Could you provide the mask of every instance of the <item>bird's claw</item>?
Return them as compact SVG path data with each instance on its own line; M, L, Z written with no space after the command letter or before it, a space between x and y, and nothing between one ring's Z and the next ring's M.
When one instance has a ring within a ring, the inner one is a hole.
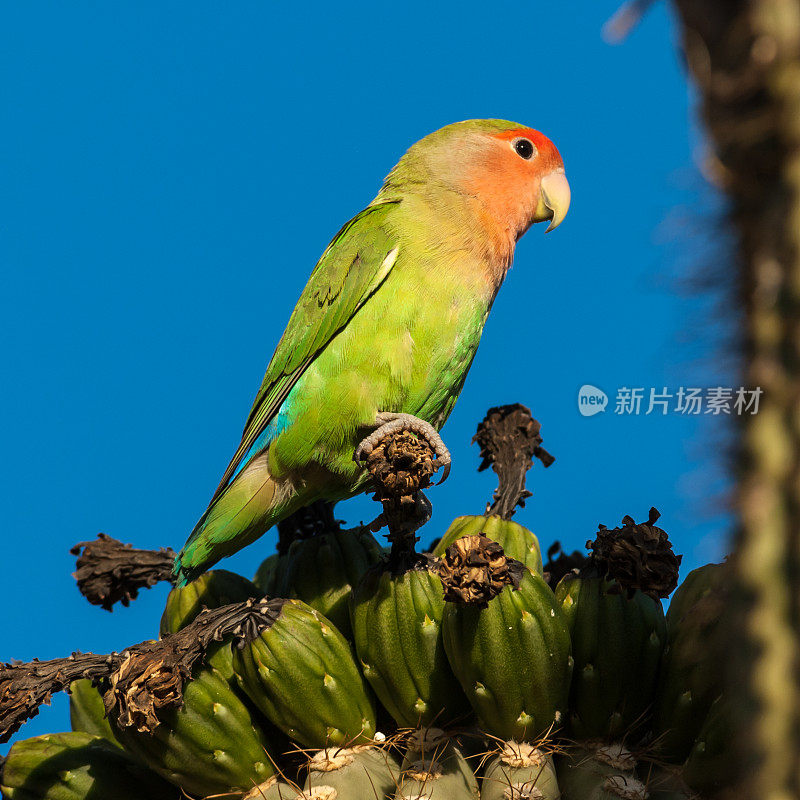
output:
M436 485L442 484L449 476L451 468L451 460L448 452L447 459L438 458L434 461L434 465L438 470L441 466L443 470L442 475L439 481L437 481Z
M434 462L436 469L443 468L443 474L438 484L443 483L450 474L451 458L449 451L438 432L431 424L410 414L390 412L379 412L376 417L376 429L359 443L354 452L354 461L360 463L366 460L380 441L387 435L403 431L410 431L425 439L436 455Z

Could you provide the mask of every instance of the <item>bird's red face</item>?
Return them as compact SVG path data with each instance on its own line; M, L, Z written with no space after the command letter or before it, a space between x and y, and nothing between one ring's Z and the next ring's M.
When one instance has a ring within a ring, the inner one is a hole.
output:
M570 189L564 171L563 161L554 144L543 134L528 127L511 130L484 132L482 146L466 166L462 179L462 189L481 200L491 222L508 231L516 240L534 223L549 220L548 231L553 230L563 221L570 203Z

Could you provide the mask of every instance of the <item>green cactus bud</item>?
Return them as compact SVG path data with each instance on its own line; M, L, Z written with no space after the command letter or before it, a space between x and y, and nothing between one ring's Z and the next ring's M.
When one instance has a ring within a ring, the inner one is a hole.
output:
M506 558L500 546L482 537L465 537L449 548L440 569L449 597L459 598L459 602L447 602L443 617L443 639L450 664L476 713L481 727L488 733L502 740L529 741L562 724L566 710L572 664L569 633L566 618L556 602L554 595L541 576Z
M273 746L265 734L255 723L246 705L238 698L222 675L210 668L202 668L183 686L183 707L161 714L161 723L152 734L119 727L112 717L112 728L115 735L127 750L155 771L188 793L204 797L214 794L229 794L234 790L246 791L272 777L275 771L273 757L269 754Z
M629 597L616 581L605 580L588 568L564 577L555 589L555 596L566 617L571 635L574 666L570 691L569 710L571 735L578 739L613 739L629 733L633 725L642 726L653 701L660 661L666 639L666 624L661 602L637 590Z
M204 608L217 608L263 595L256 585L238 574L225 570L211 570L182 587L172 589L168 596L160 624L160 635L164 635L181 630L198 616ZM233 659L230 643L224 641L209 647L204 657L204 663L217 671L230 682L234 682Z
M704 794L715 795L722 789L727 788L735 777L731 769L732 758L731 749L733 744L731 731L735 730L732 720L733 714L728 700L722 695L712 704L683 769L683 776L688 785Z
M0 791L6 800L85 800L89 798L113 798L117 800L180 800L181 794L179 790L133 759L105 738L78 731L50 734L16 742L11 748L0 775Z
M105 738L114 745L121 746L114 736L111 726L106 716L105 708L100 691L94 687L90 679L80 679L70 684L69 691L70 700L69 701L71 726L73 731L80 731Z
M286 564L287 558L277 553L273 553L262 562L258 568L252 580L264 596L273 597L278 597L277 586L279 582L282 571Z
M275 579L274 594L279 597L300 599L329 619L346 639L352 639L349 601L353 587L357 585L370 567L378 563L383 557L383 550L370 532L362 527L350 530L328 530L311 538L294 540L291 544L281 568Z
M441 634L441 623L445 605L441 580L431 569L429 562L420 562L413 567L396 574L388 567L371 569L353 593L353 628L356 651L364 674L381 702L400 726L412 727L452 721L468 715L470 708L465 696L448 663Z
M667 618L667 645L664 652L654 706L653 725L660 756L671 763L682 763L687 757L713 703L723 691L723 680L719 667L720 649L717 644L720 618L728 602L728 591L725 577L727 570L725 564L712 564L693 571L675 593Z
M240 687L265 716L292 739L307 747L316 748L370 741L375 732L375 709L367 687L344 637L327 618L300 600L285 600L271 625L250 642L234 652L234 667Z
M261 597L262 593L256 585L244 577L230 571L218 569L209 571L182 587L172 589L168 596L160 624L160 635L177 632L193 621L204 608L218 608L232 603L241 602L253 597Z
M538 539L533 532L518 523L493 515L484 516L463 516L455 518L432 552L436 556L441 557L456 540L464 536L482 534L491 540L499 543L508 557L520 561L533 572L541 575L543 571L542 555Z

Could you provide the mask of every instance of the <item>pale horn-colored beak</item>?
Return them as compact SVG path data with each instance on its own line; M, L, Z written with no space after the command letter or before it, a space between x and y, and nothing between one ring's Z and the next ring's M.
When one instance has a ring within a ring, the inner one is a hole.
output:
M540 196L536 214L536 221L551 220L546 233L551 231L558 227L564 219L570 206L571 193L569 184L562 169L545 175L540 181Z

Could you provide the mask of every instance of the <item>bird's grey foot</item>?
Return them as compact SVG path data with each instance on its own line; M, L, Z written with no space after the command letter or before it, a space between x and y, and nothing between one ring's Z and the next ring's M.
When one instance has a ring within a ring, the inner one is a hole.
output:
M448 449L436 429L429 423L410 414L391 412L379 412L376 416L376 430L362 440L357 447L354 453L354 461L363 462L372 452L377 444L387 435L403 431L410 431L425 439L433 450L436 456L434 463L437 469L442 466L443 473L439 483L444 482L449 475L451 463L451 457Z

